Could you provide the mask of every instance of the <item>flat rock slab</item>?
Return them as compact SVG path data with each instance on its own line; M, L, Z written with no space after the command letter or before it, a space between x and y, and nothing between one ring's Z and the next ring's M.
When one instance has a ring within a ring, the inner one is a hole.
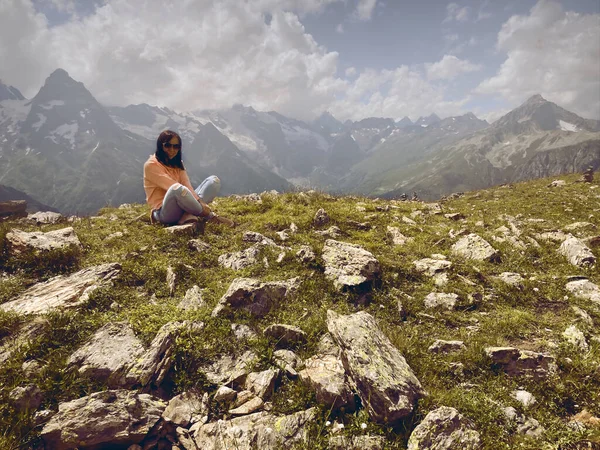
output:
M272 338L277 341L277 345L285 347L286 346L305 343L307 339L306 333L298 327L292 325L282 324L273 324L264 329L264 335Z
M220 315L226 308L237 309L243 309L255 316L262 317L266 315L271 309L275 305L292 296L296 291L298 284L298 279L296 278L284 281L268 282L261 282L260 280L247 278L236 278L232 282L228 289L212 312L213 317Z
M428 276L432 277L439 273L444 271L448 269L452 266L452 262L442 259L424 258L413 263L417 272L426 274Z
M275 392L275 385L280 375L280 369L268 369L264 371L249 373L246 378L245 387L246 389L262 399L266 400Z
M328 442L328 450L383 450L386 443L385 437L381 436L361 435L357 436L331 436Z
M325 276L333 280L336 288L341 289L345 287L354 287L375 279L379 276L381 269L379 261L369 252L358 245L337 241L329 238L325 243L322 254L323 259L325 263Z
M492 261L494 262L499 260L499 254L491 245L477 234L473 233L463 237L452 246L451 250L454 254L462 257L468 259L483 261Z
M314 390L317 402L324 405L329 408L338 409L345 406L347 412L355 409L354 395L346 380L345 371L342 361L338 356L330 355L316 355L305 360L305 368L297 374L303 382Z
M58 450L96 446L100 447L125 446L140 443L157 422L166 406L164 402L148 394L141 394L125 390L111 390L96 393L72 401L60 404L58 413L51 418L41 431L41 436L47 448Z
M165 409L162 414L163 419L176 425L184 427L188 427L190 424L199 420L204 416L208 414L208 397L207 393L205 397L193 392L185 392L172 398Z
M219 256L218 263L223 267L238 270L248 267L258 262L258 256L260 252L259 245L255 245L239 252L227 253Z
M308 436L306 426L316 418L316 410L313 408L286 416L277 416L264 412L255 413L225 421L221 420L203 425L196 430L194 437L197 447L204 450L252 450L256 449L267 450L277 450L283 447L290 448L295 444L306 443Z
M34 223L38 225L45 224L54 224L64 219L64 218L60 213L48 211L44 212L40 212L42 211L27 215L27 221Z
M511 286L519 287L522 286L522 281L523 283L524 279L521 275L517 273L507 272L503 272L495 278Z
M570 292L574 295L579 298L585 299L590 301L600 307L600 287L597 285L586 279L568 282L566 286L566 290Z
M44 282L36 284L19 295L16 299L0 305L0 309L7 311L13 311L23 314L43 314L55 309L64 309L76 307L87 301L90 292L96 288L109 285L120 273L122 267L117 263L110 263L84 269L71 275L61 275Z
M144 353L144 347L127 323L123 322L109 323L100 328L88 342L71 355L67 362L67 366L77 366L80 375L102 382L106 382L110 388L121 387L121 378L129 366L140 356Z
M346 373L352 381L372 420L379 423L392 424L396 423L412 413L417 400L424 395L423 388L405 359L378 327L373 316L365 312L345 316L328 309L327 316L328 330L341 349L341 357Z
M458 295L454 293L438 293L432 292L425 297L424 302L424 306L429 309L435 308L439 308L449 310L453 310L458 300Z
M181 302L178 304L178 308L184 310L197 310L203 308L206 304L202 297L202 291L199 286L195 285L193 287L187 290L185 295Z
M580 240L572 236L563 241L557 252L566 257L570 264L575 266L582 267L593 265L597 260L589 248Z
M537 378L544 378L552 374L556 373L557 369L554 357L541 353L510 347L488 347L484 349L487 356L491 358L494 364L499 367L510 376L521 376L525 375Z
M72 227L69 227L58 230L50 231L45 233L41 232L27 232L16 229L12 230L6 234L6 239L8 244L9 254L14 255L18 255L26 252L35 251L47 251L66 248L70 246L81 247L81 243L79 240Z
M471 423L458 413L456 409L443 406L427 414L421 423L415 428L408 441L408 450L475 450L479 449L481 444L479 433L473 429Z

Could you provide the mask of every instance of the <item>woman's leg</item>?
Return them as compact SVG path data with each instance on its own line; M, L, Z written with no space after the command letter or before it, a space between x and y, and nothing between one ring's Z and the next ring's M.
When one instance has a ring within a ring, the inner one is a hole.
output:
M187 187L177 183L168 188L164 198L162 207L156 212L156 217L162 224L170 224L177 223L184 213L187 212L197 216L201 214L203 209L199 202L194 197Z
M195 191L202 199L206 204L211 203L218 194L219 194L221 185L218 177L213 175L206 178L198 187Z

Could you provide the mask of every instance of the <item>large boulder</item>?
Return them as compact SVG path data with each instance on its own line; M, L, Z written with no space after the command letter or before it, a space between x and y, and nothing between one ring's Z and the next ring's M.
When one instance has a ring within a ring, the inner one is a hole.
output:
M102 382L106 382L109 387L121 387L122 378L129 366L140 356L144 353L144 347L126 322L109 323L100 328L89 341L71 355L67 362L67 366L78 366L80 375Z
M221 420L200 426L196 431L194 437L196 445L202 450L251 450L255 449L268 450L274 450L299 444L306 443L308 435L307 425L316 418L316 410L313 408L286 416L277 416L264 412L260 412L228 420Z
M454 408L443 406L427 414L421 423L415 428L408 441L408 450L476 450L480 448L480 440L479 433L473 429L471 424Z
M334 285L339 289L346 287L354 287L375 279L379 276L381 270L379 261L369 252L358 245L337 241L329 238L325 243L322 254L322 257L325 263L325 275L334 281Z
M110 285L112 281L122 271L119 263L110 263L84 269L68 276L63 275L57 276L45 282L35 284L13 300L0 305L0 309L7 311L13 311L23 314L42 314L54 309L63 309L76 307L87 301L90 293L96 288Z
M600 307L600 287L597 285L586 279L582 279L569 282L566 286L566 290L570 292L577 297L583 299L588 300Z
M558 250L560 254L566 257L570 264L580 267L593 265L595 263L596 259L590 249L580 240L575 237L571 236L562 243Z
M424 395L424 391L419 381L405 359L378 327L373 316L365 312L345 316L328 309L327 316L327 325L329 331L340 348L343 364L372 420L379 423L394 424L411 414L418 399Z
M314 390L317 402L324 405L328 408L338 409L343 407L348 411L353 411L355 408L354 395L346 379L344 367L342 361L338 356L323 354L318 354L306 360L304 369L297 374L303 382Z
M8 245L10 255L18 255L22 253L33 251L46 251L66 248L70 246L81 247L81 243L71 226L63 229L50 231L45 233L41 232L25 232L21 230L15 229L6 234L6 238Z
M265 316L271 309L275 305L290 297L295 293L299 279L296 278L285 281L269 282L262 282L259 280L247 278L235 278L228 289L212 312L213 317L220 315L226 308L235 309L239 308L247 311L253 315L259 317Z
M35 213L27 215L27 221L34 223L38 225L45 224L55 224L64 219L64 218L60 213L48 211L44 212L40 211Z
M166 406L164 402L150 395L124 390L110 390L96 393L72 401L60 404L58 413L51 418L41 431L41 436L46 447L55 450L64 450L83 447L110 448L119 446L124 447L141 442L160 418L162 413Z
M487 356L492 360L494 365L500 368L510 376L520 376L524 375L531 376L535 378L545 378L556 373L557 369L554 357L541 353L510 347L488 347L484 349Z
M454 254L462 257L468 259L483 261L499 261L499 254L488 242L476 234L473 233L463 237L452 246L451 250Z

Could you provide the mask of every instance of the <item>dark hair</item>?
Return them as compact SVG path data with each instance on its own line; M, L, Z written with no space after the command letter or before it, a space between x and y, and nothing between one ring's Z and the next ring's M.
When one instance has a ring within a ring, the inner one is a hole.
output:
M185 170L182 160L182 148L178 152L176 156L171 159L169 159L163 148L163 144L170 141L174 136L178 139L181 146L182 147L182 140L180 136L176 132L169 130L165 130L158 136L155 155L158 161L164 165L169 167L173 167Z

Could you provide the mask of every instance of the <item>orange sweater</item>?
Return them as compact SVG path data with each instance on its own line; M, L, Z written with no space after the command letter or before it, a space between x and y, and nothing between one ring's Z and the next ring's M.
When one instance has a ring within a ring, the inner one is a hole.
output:
M199 198L192 187L188 176L185 170L165 166L156 159L155 155L151 155L144 165L143 180L147 203L154 209L158 209L162 206L163 200L167 190L174 184L179 183L188 188L192 193L194 197L198 200Z

